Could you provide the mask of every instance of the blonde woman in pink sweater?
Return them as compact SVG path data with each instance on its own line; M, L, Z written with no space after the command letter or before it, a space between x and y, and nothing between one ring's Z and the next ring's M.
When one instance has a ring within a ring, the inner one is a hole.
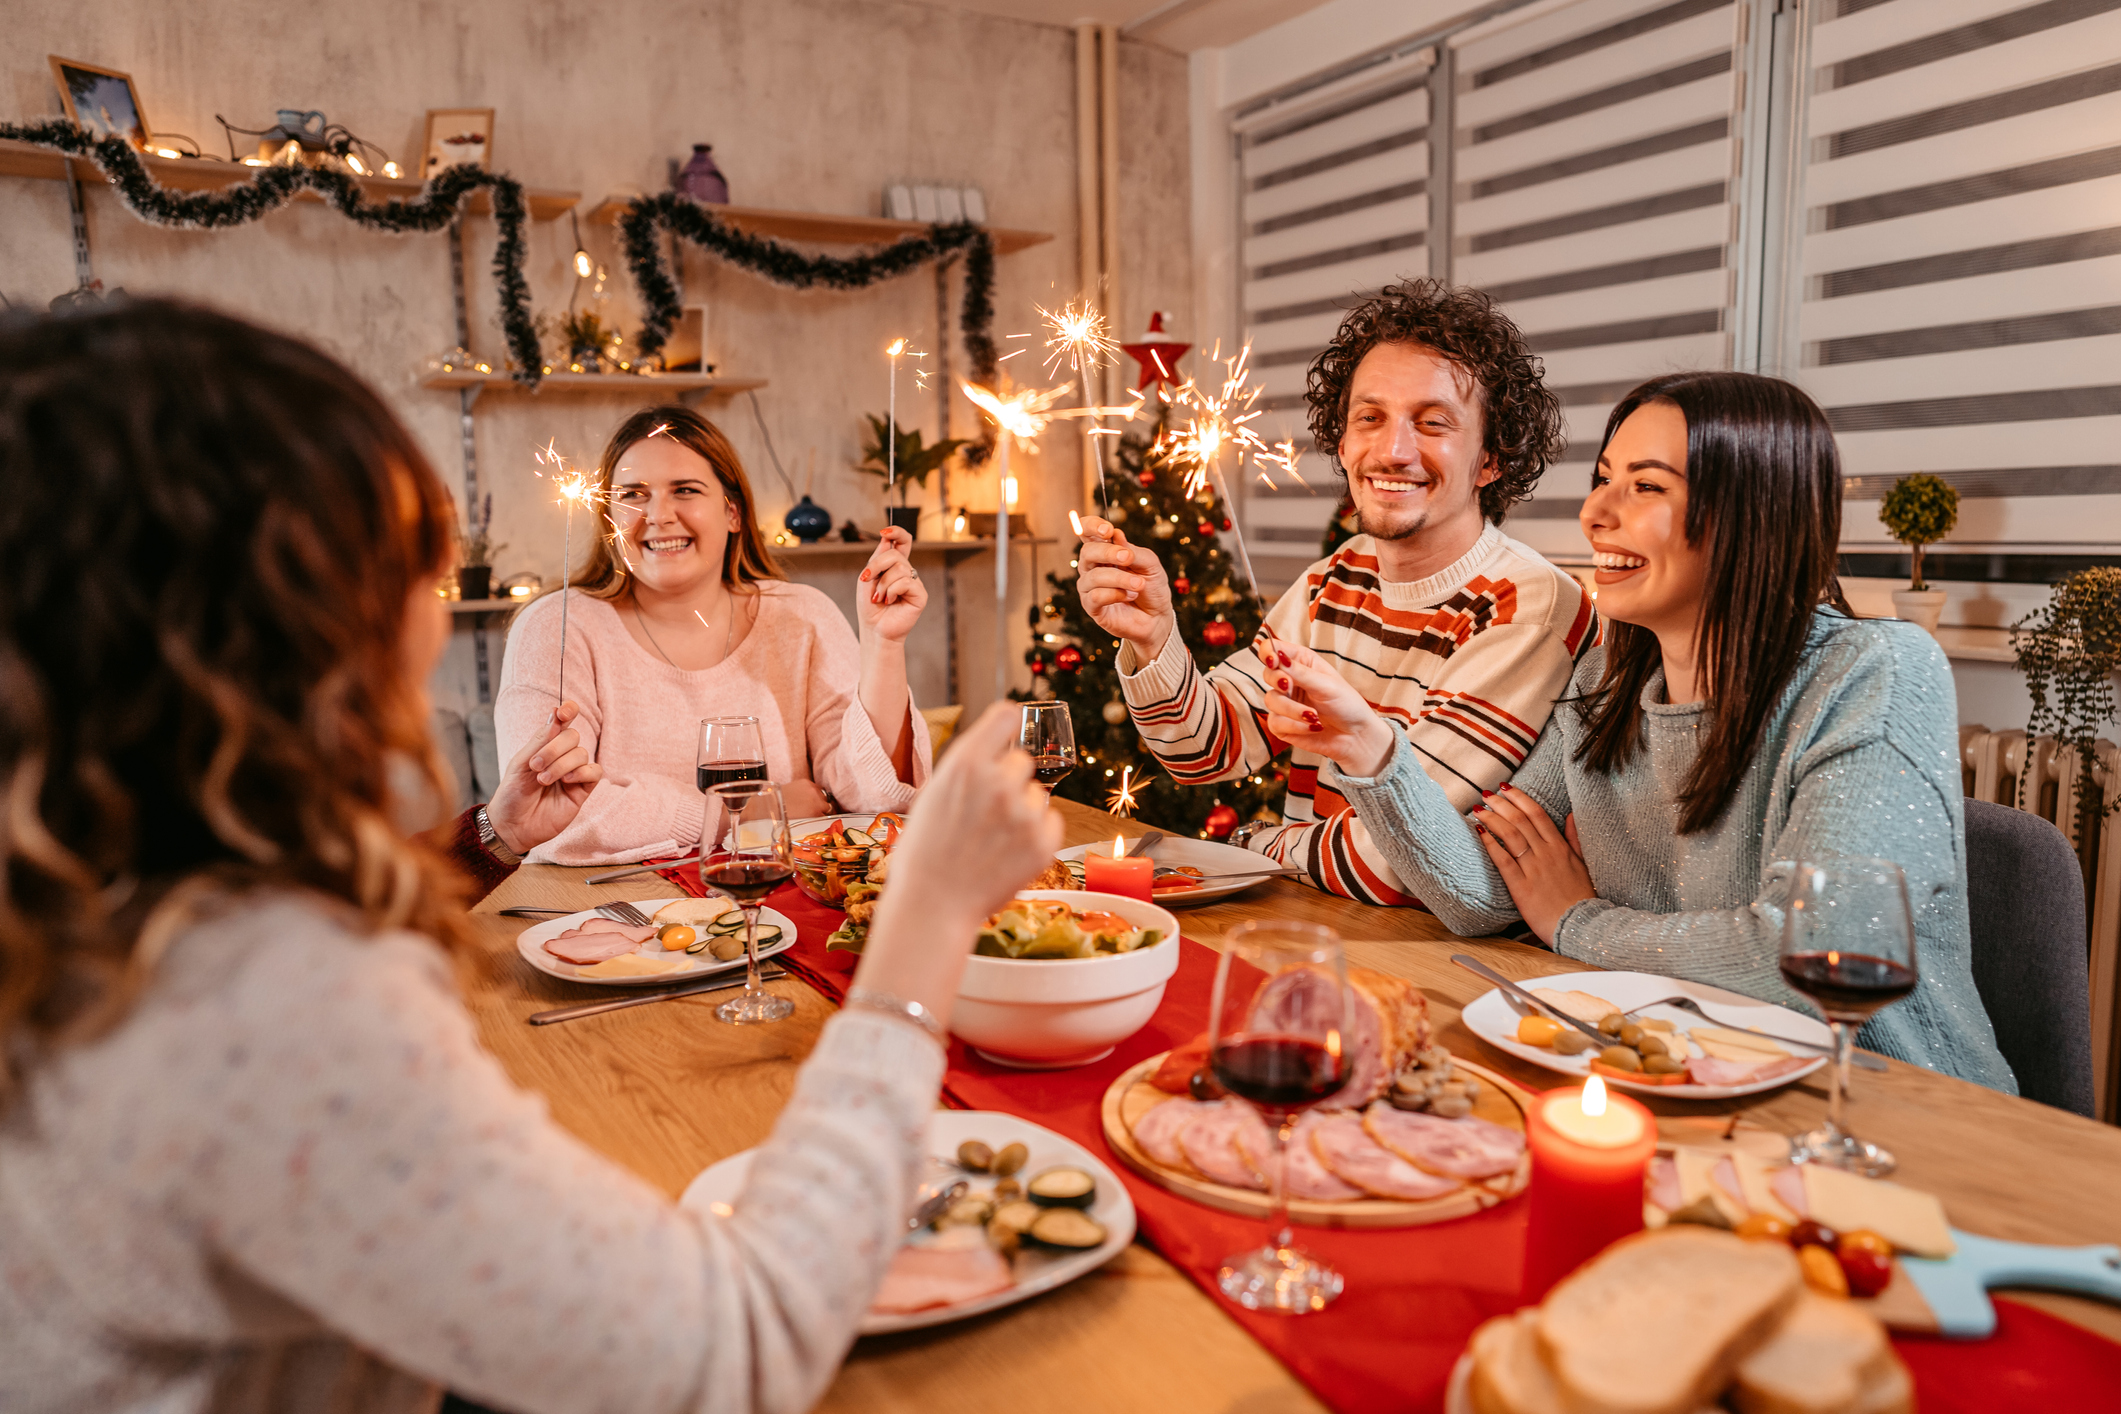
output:
M928 600L903 531L889 530L861 575L859 642L827 595L782 579L756 523L749 481L732 446L715 425L681 405L635 413L615 431L600 460L599 489L609 524L574 577L565 652L569 696L584 707L573 725L604 774L571 826L533 852L531 859L574 865L630 861L688 851L717 827L695 782L699 721L709 716L756 716L771 779L781 784L792 814L904 810L931 767L930 739L907 686L904 643ZM499 755L506 760L548 731L557 700L561 647L560 597L552 594L524 609L511 629L495 710Z

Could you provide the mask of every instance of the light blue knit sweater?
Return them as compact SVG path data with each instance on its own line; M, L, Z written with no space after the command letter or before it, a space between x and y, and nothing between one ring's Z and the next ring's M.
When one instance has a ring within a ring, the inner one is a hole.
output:
M1559 825L1573 812L1597 897L1571 907L1556 929L1556 952L1604 967L1673 975L1810 1011L1780 979L1783 885L1769 883L1768 866L1778 860L1858 856L1890 858L1904 869L1915 910L1920 984L1910 998L1879 1013L1859 1033L1864 1046L2009 1093L2017 1090L1971 977L1963 814L1953 685L1945 658L1928 633L1899 621L1854 621L1820 610L1795 675L1767 722L1758 753L1721 821L1705 833L1678 835L1676 794L1696 756L1708 708L1667 705L1661 669L1643 691L1646 747L1613 776L1597 773L1573 759L1585 733L1575 705L1561 704L1512 784L1538 801ZM1443 922L1466 936L1494 933L1518 918L1511 897L1474 831L1401 740L1385 770L1374 779L1341 775L1342 788L1397 872ZM1604 668L1604 649L1593 648L1580 663L1568 696L1595 688Z

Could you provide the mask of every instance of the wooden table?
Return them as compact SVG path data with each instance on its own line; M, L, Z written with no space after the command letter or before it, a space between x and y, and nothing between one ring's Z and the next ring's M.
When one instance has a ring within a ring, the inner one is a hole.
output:
M580 908L616 899L667 896L671 887L652 875L594 889L581 881L587 871L527 865L475 910L494 965L467 995L485 1041L519 1084L545 1095L559 1124L675 1197L704 1166L764 1140L831 1007L792 977L769 985L797 1003L794 1015L779 1026L737 1029L712 1018L719 996L675 1001L538 1029L524 1023L530 1012L609 994L545 977L520 960L513 947L523 922L493 915L512 903ZM927 1332L861 1341L819 1408L933 1414L1076 1414L1087 1408L1270 1414L1323 1407L1181 1272L1139 1244L1090 1277L1016 1308ZM1902 1181L1937 1193L1958 1225L1994 1237L2051 1243L2121 1242L2121 1206L2111 1201L2121 1169L2121 1131L1894 1061L1888 1074L1857 1073L1851 1123L1898 1154ZM1278 879L1229 901L1182 912L1186 935L1213 947L1235 923L1264 916L1328 922L1347 938L1350 961L1414 980L1425 992L1442 1042L1537 1089L1554 1077L1482 1045L1463 1025L1458 1014L1486 985L1447 959L1466 950L1514 979L1583 969L1581 964L1518 943L1457 939L1428 913L1363 906ZM1787 1133L1810 1128L1824 1114L1825 1088L1808 1080L1763 1097L1721 1104L1648 1100L1662 1118L1744 1111L1751 1120ZM2072 1298L2034 1294L2024 1299L2121 1341L2121 1311ZM1070 844L1111 837L1112 817L1063 801Z

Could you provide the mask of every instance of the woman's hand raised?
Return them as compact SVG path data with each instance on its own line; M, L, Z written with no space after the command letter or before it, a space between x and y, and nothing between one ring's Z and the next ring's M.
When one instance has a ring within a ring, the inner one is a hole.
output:
M508 765L487 806L488 817L503 843L520 856L558 835L572 821L602 775L601 767L591 759L572 723L582 710L570 700L557 707L544 737L525 746Z
M1484 794L1483 803L1470 816L1526 925L1551 948L1560 920L1577 902L1598 896L1582 856L1573 815L1568 816L1563 829L1557 831L1549 815L1534 798L1506 783L1496 792Z
M1389 762L1397 743L1391 727L1339 673L1307 647L1262 636L1254 643L1267 681L1268 730L1284 742L1297 745L1335 763L1352 776L1377 776Z
M927 591L909 557L913 539L903 528L887 527L860 578L863 590L858 597L858 611L861 629L888 642L901 642L910 634L927 603Z

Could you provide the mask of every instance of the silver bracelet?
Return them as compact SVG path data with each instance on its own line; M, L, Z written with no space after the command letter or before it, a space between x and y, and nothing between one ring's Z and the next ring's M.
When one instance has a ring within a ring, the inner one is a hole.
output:
M930 1010L919 1002L902 999L894 995L869 988L857 986L849 989L844 1000L845 1007L876 1011L914 1022L925 1030L942 1045L948 1045L946 1031Z

